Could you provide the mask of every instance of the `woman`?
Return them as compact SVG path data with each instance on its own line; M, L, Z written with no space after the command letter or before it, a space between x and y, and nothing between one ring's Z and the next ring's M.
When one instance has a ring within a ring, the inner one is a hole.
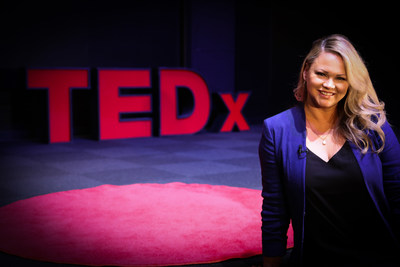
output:
M332 35L325 38L315 41L311 50L304 60L299 77L298 87L294 90L299 105L265 120L259 148L263 188L262 227L264 266L280 266L282 257L286 252L287 230L291 219L294 232L294 245L290 259L290 266L400 266L399 258L400 216L400 144L385 118L384 103L379 102L366 68L360 56L346 37L339 35Z

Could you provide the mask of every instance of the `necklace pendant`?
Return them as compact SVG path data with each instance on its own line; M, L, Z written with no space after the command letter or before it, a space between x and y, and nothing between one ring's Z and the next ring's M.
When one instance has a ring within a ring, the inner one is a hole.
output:
M323 140L322 143L324 145L326 145L326 140Z

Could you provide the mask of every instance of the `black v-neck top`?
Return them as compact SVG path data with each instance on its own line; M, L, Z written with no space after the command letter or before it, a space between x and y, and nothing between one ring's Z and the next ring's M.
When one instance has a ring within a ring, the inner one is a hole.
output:
M343 146L327 163L308 149L306 165L306 207L304 241L304 258L305 266L359 266L355 264L365 264L362 266L368 266L374 262L382 263L382 258L387 259L394 256L392 249L392 242L389 234L366 188L360 168L349 144L346 142Z

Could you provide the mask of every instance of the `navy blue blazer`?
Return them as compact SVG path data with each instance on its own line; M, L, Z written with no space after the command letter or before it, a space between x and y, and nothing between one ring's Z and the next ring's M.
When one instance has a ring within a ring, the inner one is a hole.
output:
M264 121L259 150L263 188L262 193L263 199L262 214L262 228L263 256L282 256L286 253L287 237L287 230L291 219L294 232L294 246L291 257L297 262L301 262L304 233L305 193L306 143L306 127L305 114L303 105L299 105L269 118ZM350 145L360 167L368 191L379 213L397 245L400 235L400 145L394 133L387 122L382 128L385 134L385 143L384 150L379 154L371 152L364 154L351 142ZM375 144L379 146L380 138L376 134L369 135Z

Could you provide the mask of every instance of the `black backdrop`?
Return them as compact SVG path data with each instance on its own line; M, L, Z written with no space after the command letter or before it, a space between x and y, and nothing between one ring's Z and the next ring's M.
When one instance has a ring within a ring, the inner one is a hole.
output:
M361 7L339 2L316 6L307 6L302 2L273 4L267 1L245 0L230 1L226 0L152 0L128 1L115 0L111 1L55 1L51 3L38 1L2 1L0 5L0 26L2 35L0 45L0 140L5 141L17 138L29 138L33 140L45 140L47 136L46 92L26 90L25 69L30 68L57 68L66 67L95 69L101 67L141 68L182 67L193 69L204 77L212 92L227 92L251 91L251 96L243 112L250 123L260 123L262 119L286 109L295 103L292 92L295 85L301 63L313 40L332 33L343 33L353 42L366 62L379 97L385 102L389 120L396 129L400 126L400 111L397 101L398 80L397 25L398 19L395 15L395 6L365 5ZM95 89L73 92L73 123L74 135L95 136L97 115Z

